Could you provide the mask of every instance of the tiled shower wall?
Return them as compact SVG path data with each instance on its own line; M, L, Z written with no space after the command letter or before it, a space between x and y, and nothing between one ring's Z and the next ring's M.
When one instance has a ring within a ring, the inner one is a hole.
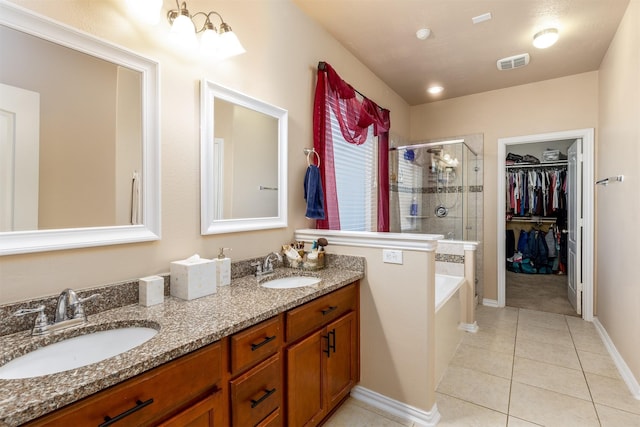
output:
M465 157L459 167L455 179L447 185L437 185L435 174L430 173L427 167L416 166L410 174L397 169L397 162L392 156L402 156L403 152L391 152L390 167L392 177L390 201L391 207L391 231L432 234L441 234L450 239L483 242L483 176L484 172L483 149L483 134L472 135L456 136L419 142L433 142L454 139L464 139L467 146L476 153L475 159ZM481 301L483 296L483 244L479 244L476 253L476 290ZM447 216L441 219L435 215L435 209L440 204L445 204L449 209ZM415 218L410 215L410 205L414 195L419 203L418 214ZM390 146L408 145L412 143L392 137ZM460 149L455 154L460 160L462 150ZM414 162L419 165L421 158Z

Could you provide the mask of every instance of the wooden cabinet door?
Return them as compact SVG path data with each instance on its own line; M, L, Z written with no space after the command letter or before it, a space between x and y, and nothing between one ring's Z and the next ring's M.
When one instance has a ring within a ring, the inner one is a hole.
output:
M218 403L220 391L211 395L186 409L164 422L158 425L158 427L215 427L222 426L218 412L223 410Z
M332 408L344 398L355 384L357 379L358 366L357 347L357 329L356 314L352 312L325 327L329 342L329 354L325 361L326 365L325 377L326 379L327 407Z
M295 427L315 425L323 418L325 405L323 400L322 387L323 381L322 376L324 359L328 356L322 351L327 349L327 340L321 329L287 349L287 414L288 426Z

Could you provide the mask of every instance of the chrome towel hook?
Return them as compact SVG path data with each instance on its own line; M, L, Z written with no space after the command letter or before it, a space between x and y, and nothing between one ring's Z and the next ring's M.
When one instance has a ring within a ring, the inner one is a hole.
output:
M614 176L602 179L596 181L596 185L602 185L606 187L609 183L623 182L624 180L624 175L616 175L618 176Z

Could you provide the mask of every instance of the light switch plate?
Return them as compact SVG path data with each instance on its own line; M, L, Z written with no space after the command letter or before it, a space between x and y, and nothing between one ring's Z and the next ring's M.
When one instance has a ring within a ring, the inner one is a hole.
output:
M403 254L401 250L400 250L383 249L383 262L386 263L399 264L403 264Z

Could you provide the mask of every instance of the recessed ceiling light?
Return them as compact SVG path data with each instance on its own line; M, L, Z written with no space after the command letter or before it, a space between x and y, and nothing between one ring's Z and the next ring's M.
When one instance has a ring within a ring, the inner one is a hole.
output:
M427 28L424 28L417 30L416 35L417 38L421 40L425 40L430 36L431 32L431 30Z
M559 39L558 29L554 28L549 28L541 31L535 34L533 38L533 45L537 48L543 49L551 46Z
M442 86L432 86L427 89L428 93L429 93L433 95L441 93L444 89Z

